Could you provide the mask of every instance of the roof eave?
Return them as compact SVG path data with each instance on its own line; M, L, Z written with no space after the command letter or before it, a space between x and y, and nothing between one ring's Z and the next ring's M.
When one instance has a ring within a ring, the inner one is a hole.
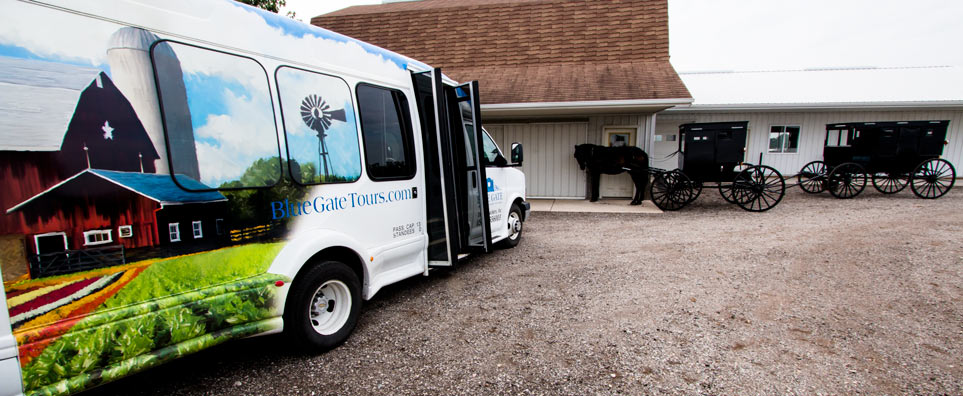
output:
M693 102L693 98L668 98L662 99L611 100L595 101L547 102L517 103L481 104L481 111L484 116L540 116L610 114L617 113L654 113L675 106L688 105Z
M693 104L666 109L666 112L722 112L745 111L820 111L843 110L911 110L917 109L938 110L956 110L963 109L963 100L956 100L952 101L898 101L876 102L837 102L815 103L757 103L735 104Z

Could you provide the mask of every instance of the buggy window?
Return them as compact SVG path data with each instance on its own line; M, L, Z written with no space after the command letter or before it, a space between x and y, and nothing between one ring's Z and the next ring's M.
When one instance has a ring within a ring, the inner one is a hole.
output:
M849 146L849 141L848 137L850 132L847 130L832 129L827 131L827 135L826 146L830 147Z

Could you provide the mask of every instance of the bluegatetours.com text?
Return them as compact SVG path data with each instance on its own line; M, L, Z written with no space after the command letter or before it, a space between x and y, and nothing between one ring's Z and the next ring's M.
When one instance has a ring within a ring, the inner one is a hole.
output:
M308 200L290 202L287 198L282 201L271 201L272 220L276 220L290 217L331 212L352 208L372 206L381 204L408 200L412 199L412 192L409 188L384 192L364 193L349 193L341 196L325 197L320 195Z

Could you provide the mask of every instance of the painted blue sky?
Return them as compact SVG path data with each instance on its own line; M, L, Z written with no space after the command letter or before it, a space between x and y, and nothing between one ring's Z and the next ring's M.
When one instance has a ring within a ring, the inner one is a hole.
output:
M318 95L334 110L343 109L345 113L345 121L333 121L331 127L326 132L325 144L328 149L329 174L355 180L361 175L361 163L356 118L348 85L342 80L338 78L291 68L280 68L276 74L289 153L290 157L302 164L314 163L318 172L323 172L323 164L319 164L318 141L317 132L309 128L301 118L300 105L308 95Z

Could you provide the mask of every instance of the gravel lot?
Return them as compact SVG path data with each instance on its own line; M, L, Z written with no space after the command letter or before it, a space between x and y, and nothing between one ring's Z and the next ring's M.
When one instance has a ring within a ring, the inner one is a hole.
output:
M365 305L359 325L345 346L313 357L298 352L277 335L229 343L95 390L96 394L151 395L291 394L397 395L478 394L963 394L963 199L963 187L934 202L917 199L907 190L895 196L883 196L870 188L854 200L837 200L826 194L811 197L794 188L774 210L760 214L744 212L707 189L695 203L680 212L652 215L537 213L528 222L520 246L470 260L454 270L415 278L385 289Z

